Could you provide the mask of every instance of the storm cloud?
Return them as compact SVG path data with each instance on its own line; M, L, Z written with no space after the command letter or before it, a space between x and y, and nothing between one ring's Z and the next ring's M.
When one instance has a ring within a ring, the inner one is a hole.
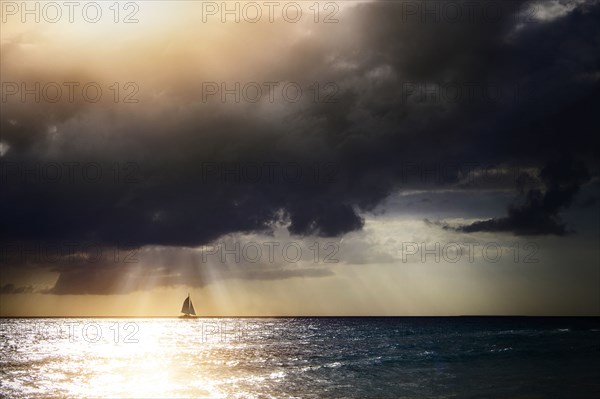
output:
M458 231L467 232L489 231L494 232L511 232L517 235L542 235L546 234L563 235L569 233L568 229L560 219L559 212L570 206L581 185L589 180L588 172L584 164L575 162L569 158L548 163L540 172L540 178L546 187L544 192L538 189L529 190L525 195L524 203L520 205L513 205L509 207L507 217L491 219L477 222L457 228Z
M407 13L406 1L356 4L339 12L339 23L325 25L231 24L228 33L192 44L198 24L181 22L179 39L133 40L128 51L109 50L97 56L114 65L114 80L123 80L122 70L133 70L139 78L139 103L89 102L25 103L12 97L4 103L0 122L2 146L1 241L90 241L121 248L138 248L149 245L192 247L206 244L228 233L269 233L275 224L283 223L294 236L340 236L364 227L363 215L397 191L446 187L461 188L461 176L483 166L538 168L543 187L526 190L523 204L510 206L507 217L486 220L460 227L462 232L493 231L532 235L547 234L563 235L568 231L559 214L573 203L580 186L596 176L598 168L600 89L600 2L574 2L572 7L549 10L538 6L536 18L524 19L523 8L532 2L513 1L490 19L426 21ZM91 62L75 61L69 65L57 64L50 54L36 49L56 46L51 37L22 34L1 43L3 81L98 80L105 78ZM219 94L203 102L207 82L246 83L245 82L297 82L305 94L299 102L262 99L257 102L222 100ZM81 286L81 293L112 291L110 272L98 267L87 290L79 283L81 275L64 271L54 290L74 294L73 286ZM422 177L441 164L461 165L440 184ZM312 90L316 81L332 90L330 101L315 100ZM252 49L238 41L244 37L254 37ZM50 70L42 62L47 59L57 68ZM510 187L519 193L517 180Z

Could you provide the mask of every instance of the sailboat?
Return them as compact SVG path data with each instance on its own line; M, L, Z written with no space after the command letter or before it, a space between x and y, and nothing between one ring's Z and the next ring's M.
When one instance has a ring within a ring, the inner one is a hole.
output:
M188 292L188 297L184 300L183 305L181 311L184 315L180 317L185 318L191 318L195 316L196 315L190 296Z

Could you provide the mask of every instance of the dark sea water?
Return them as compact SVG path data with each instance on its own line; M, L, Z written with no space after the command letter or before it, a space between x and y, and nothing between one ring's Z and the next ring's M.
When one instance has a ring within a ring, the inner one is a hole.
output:
M126 397L339 398L600 398L600 319L596 318L362 318L192 319L0 319L0 396L8 398Z

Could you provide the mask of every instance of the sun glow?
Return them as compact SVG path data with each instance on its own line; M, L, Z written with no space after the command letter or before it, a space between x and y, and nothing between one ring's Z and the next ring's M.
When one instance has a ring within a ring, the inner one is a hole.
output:
M223 397L223 393L214 388L214 380L200 368L194 370L194 383L190 387L189 364L185 363L179 364L173 353L177 351L178 341L184 337L188 337L193 341L195 350L200 353L200 358L209 362L212 347L203 344L194 337L199 335L191 330L196 326L182 322L177 329L159 319L81 319L68 321L69 329L64 329L62 337L53 337L53 348L69 358L83 357L87 360L82 364L73 364L70 371L86 381L82 384L61 382L64 376L59 371L47 370L51 378L58 382L57 388L71 396L82 397L135 397L152 398L196 395L216 397ZM58 342L54 338L62 338Z

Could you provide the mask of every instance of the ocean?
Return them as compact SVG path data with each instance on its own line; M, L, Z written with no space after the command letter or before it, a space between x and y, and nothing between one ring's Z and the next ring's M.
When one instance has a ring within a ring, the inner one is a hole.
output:
M199 318L190 320L170 318L47 318L0 318L0 396L7 398L203 398L569 398L600 398L600 318L442 317L394 317L390 318Z

